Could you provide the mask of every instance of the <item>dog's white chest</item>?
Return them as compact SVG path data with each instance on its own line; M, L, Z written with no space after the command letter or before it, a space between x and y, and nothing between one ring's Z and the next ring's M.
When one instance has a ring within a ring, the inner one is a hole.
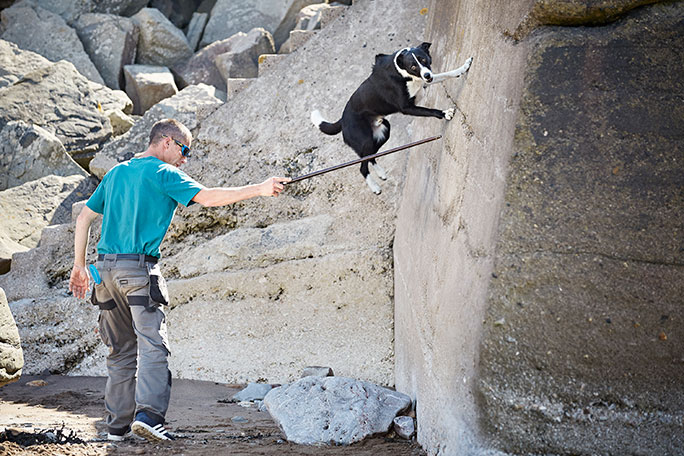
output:
M406 83L407 88L409 95L410 98L414 98L423 86L424 82L420 79L412 79Z

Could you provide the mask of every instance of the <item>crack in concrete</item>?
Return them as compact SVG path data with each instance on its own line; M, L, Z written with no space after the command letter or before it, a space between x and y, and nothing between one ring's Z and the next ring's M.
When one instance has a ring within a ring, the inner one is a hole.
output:
M517 252L516 255L524 254L525 255L542 254L565 255L590 255L597 256L614 261L639 263L662 266L684 267L684 263L673 262L654 260L638 258L622 257L599 252L583 251L559 251L535 250L537 251Z

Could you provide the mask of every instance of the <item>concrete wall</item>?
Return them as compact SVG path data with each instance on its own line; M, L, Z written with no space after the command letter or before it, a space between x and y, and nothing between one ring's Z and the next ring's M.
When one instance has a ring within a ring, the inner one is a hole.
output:
M472 54L475 59L467 78L430 88L422 103L434 107L456 102L461 113L447 125L428 118L414 123L413 139L442 132L444 139L424 154L412 154L398 219L395 243L395 372L397 388L417 398L418 440L432 454L474 454L497 450L515 454L682 454L682 340L684 265L683 257L684 195L682 60L684 4L641 2L515 2L433 1L426 33L438 71L454 68Z

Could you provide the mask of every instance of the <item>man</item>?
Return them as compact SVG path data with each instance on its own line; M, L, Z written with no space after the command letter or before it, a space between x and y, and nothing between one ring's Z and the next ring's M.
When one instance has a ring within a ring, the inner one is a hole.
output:
M89 276L85 266L90 226L99 213L103 215L101 232L92 301L100 307L99 328L101 338L110 350L107 359L108 377L105 392L106 419L109 440L122 440L130 431L151 441L174 439L163 425L170 397L171 377L167 360L169 353L166 331L166 317L162 305L168 304L166 285L158 267L159 249L179 202L186 206L195 202L205 206L222 206L258 196L278 196L282 191L287 178L273 177L260 184L229 188L205 188L178 168L186 162L190 152L191 132L183 125L172 118L156 122L151 130L148 149L142 154L111 169L105 176L77 218L75 233L75 256L69 287L75 296L83 299L89 289Z

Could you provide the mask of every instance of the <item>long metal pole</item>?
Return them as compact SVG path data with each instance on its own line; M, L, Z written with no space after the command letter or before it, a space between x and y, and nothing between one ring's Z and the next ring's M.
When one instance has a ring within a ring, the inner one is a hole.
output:
M356 164L375 159L376 158L403 150L435 140L440 139L442 135L438 135L407 144L391 149L344 163L320 170L311 173L296 177L286 184L291 184L297 182L346 167Z

